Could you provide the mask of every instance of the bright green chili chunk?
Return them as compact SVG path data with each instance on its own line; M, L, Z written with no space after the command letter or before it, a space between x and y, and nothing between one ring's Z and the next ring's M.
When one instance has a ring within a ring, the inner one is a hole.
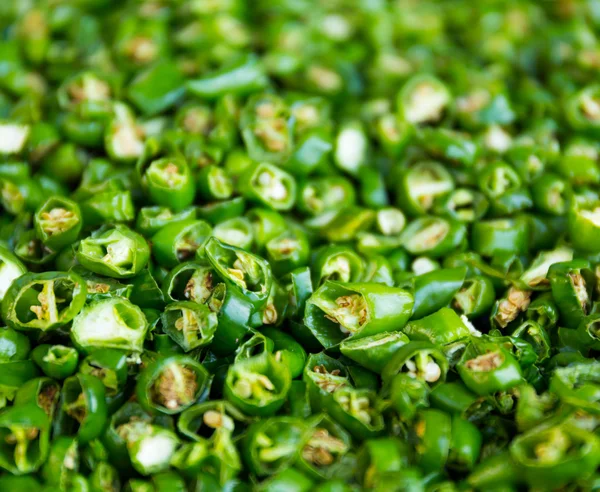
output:
M366 490L380 491L598 490L600 481L600 181L600 5L597 0L507 1L121 0L38 1L2 0L0 4L0 451L0 490L136 491L140 492L234 490L314 492Z

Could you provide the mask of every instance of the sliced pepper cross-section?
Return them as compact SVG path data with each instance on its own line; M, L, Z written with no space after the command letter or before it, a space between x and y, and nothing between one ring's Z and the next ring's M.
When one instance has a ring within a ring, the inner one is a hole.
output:
M327 348L335 346L348 337L360 338L387 331L399 330L406 324L412 312L413 302L413 296L407 291L399 288L373 283L350 283L346 284L330 281L326 281L307 301L305 316L305 324L322 345Z
M71 337L75 345L86 351L91 351L98 348L115 348L137 353L142 352L144 339L148 328L148 324L144 314L139 307L131 303L128 299L120 297L113 297L94 302L81 311L74 321L71 330Z
M81 310L85 303L87 290L85 282L80 276L73 272L44 272L39 274L33 273L28 273L21 276L12 283L2 302L2 316L5 322L16 329L48 331L64 325L71 321Z

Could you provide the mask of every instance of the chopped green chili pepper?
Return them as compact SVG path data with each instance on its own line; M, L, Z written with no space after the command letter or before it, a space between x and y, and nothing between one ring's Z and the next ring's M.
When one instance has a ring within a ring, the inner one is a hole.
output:
M0 317L0 490L175 492L216 490L325 491L594 490L600 488L600 361L600 158L599 11L596 0L547 2L390 1L215 0L211 1L125 0L36 1L3 0L0 11Z
M77 374L66 379L62 388L57 419L55 423L54 433L62 434L76 432L79 442L86 443L101 435L107 420L108 412L105 399L105 390L101 380L91 375Z
M431 391L429 399L432 407L441 409L449 413L459 415L463 418L473 421L478 421L491 412L492 406L489 400L472 392L460 381L446 382L438 385Z
M429 406L429 398L430 390L427 382L423 380L417 379L407 373L399 373L391 379L389 399L391 405L397 413L400 419L405 422L411 422L414 418L419 410Z
M471 332L468 321L465 323L454 310L447 308L441 308L433 313L420 319L414 321L410 321L402 330L411 340L420 340L429 341L434 344L443 346L471 336Z
M574 261L559 262L552 265L548 271L548 278L549 278L553 296L559 311L561 321L569 328L576 328L585 316L589 313L591 296L595 283L595 277L590 268L589 262L581 260L572 260Z
M229 288L237 289L246 297L255 308L263 307L266 302L271 289L273 279L269 264L262 258L235 247L226 245L213 237L208 240L205 247L205 255L217 274Z
M60 380L72 375L76 371L78 363L78 353L76 349L62 345L52 345L43 344L37 346L32 352L31 357L47 376Z
M402 289L371 283L343 283L327 281L308 299L305 314L305 324L324 347L328 348L336 345L346 338L351 337L360 338L403 327L410 315L413 303L410 293Z
M416 448L419 465L426 471L437 471L444 467L448 459L451 443L452 430L451 417L439 410L435 409L426 409L419 412L411 430L418 444Z
M96 301L84 308L73 322L71 330L71 337L75 345L86 351L101 348L115 348L133 352L141 352L148 327L148 323L144 314L141 309L123 297L113 297Z
M413 255L425 254L435 258L445 255L460 247L465 239L466 231L464 224L452 220L448 220L440 217L426 216L415 220L408 225L401 234L401 238L405 249Z
M211 343L218 325L217 315L209 309L206 305L188 301L182 301L168 305L161 317L163 329L183 350L187 352L194 349Z
M445 380L448 369L448 362L442 351L433 344L425 341L413 341L400 347L383 369L382 376L384 383L389 383L398 373L406 373L410 378L421 380L433 385L441 383Z
M421 274L414 278L414 292L415 302L411 319L418 319L428 315L449 304L453 297L457 295L464 283L467 270L463 267L451 269L440 269Z
M77 249L76 259L86 268L93 272L115 278L127 278L138 274L147 264L150 254L149 246L144 238L124 225L117 225L104 229L100 229L91 236L81 241Z
M167 268L171 268L184 261L193 259L198 251L202 251L204 244L211 234L211 228L209 224L202 220L195 220L191 219L167 224L157 231L151 238L153 255L159 264Z
M193 203L195 194L195 185L193 177L186 161L180 158L174 157L165 157L151 161L145 167L143 161L139 161L138 166L141 184L148 194L151 201L157 205L169 207L172 211L179 212L187 208Z
M296 197L296 183L293 177L275 166L266 162L262 162L254 166L251 166L240 178L242 195L249 200L273 209L286 211L290 209L294 206Z
M157 411L168 414L180 413L194 403L207 388L210 382L208 373L203 366L191 358L179 355L159 359L150 365L144 368L143 374L139 377L136 386L136 396L142 407L149 411Z
M80 276L73 272L64 273L58 272L46 272L38 274L28 273L21 276L11 284L2 301L2 318L11 326L16 329L45 331L54 329L69 323L83 308L86 298L86 284Z
M416 124L433 123L439 122L451 101L451 95L447 87L439 80L434 77L427 75L416 75L405 83L398 96L397 102L400 118L410 123Z
M511 443L510 450L511 456L517 465L522 468L525 480L530 484L552 487L559 486L576 478L590 476L600 462L600 456L598 452L600 442L595 435L568 424L564 424L539 430L535 428L520 436Z
M451 174L447 171L443 165L435 162L421 162L406 170L400 180L400 185L397 192L397 201L401 209L413 215L422 215L428 212L433 206L436 198L447 194L453 190L454 184Z
M467 348L457 366L457 370L464 384L472 391L480 395L487 395L499 391L510 389L522 381L522 368L508 350L501 345L484 341L473 341Z
M384 332L361 338L348 338L342 341L340 345L340 350L342 354L360 364L360 365L377 373L381 373L386 365L398 349L409 342L409 338L402 332L398 331L392 332Z
M78 205L74 202L63 197L54 196L45 201L36 213L34 219L36 231L39 239L48 247L55 250L59 249L75 241L78 237L82 227L82 216Z
M20 406L14 406L4 410L0 416L0 433L3 443L3 449L0 455L0 466L14 475L20 475L35 472L47 458L49 450L50 432L50 422L47 414L40 408L31 403Z
M295 459L299 452L301 444L310 430L302 420L288 417L272 417L251 425L244 437L243 452L249 467L258 476L274 474L288 466Z
M266 416L275 413L283 404L291 383L290 373L284 364L268 353L263 354L239 361L230 367L226 378L224 392L227 399L245 413L252 415Z

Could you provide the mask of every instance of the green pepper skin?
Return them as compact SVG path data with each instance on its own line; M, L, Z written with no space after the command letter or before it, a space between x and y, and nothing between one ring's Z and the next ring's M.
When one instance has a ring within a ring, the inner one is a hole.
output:
M349 331L349 337L360 338L403 327L412 312L413 300L412 296L407 290L371 283L348 283L344 284L327 280L307 301L305 316L305 324L324 347L329 348L337 345L346 338L345 332ZM347 299L357 305L350 308L363 310L359 316L365 319L352 329L347 329L336 315L335 306L343 308ZM345 331L340 330L340 324L344 327ZM335 319L340 323L335 323L331 318Z
M593 395L600 380L600 364L595 361L589 361L585 359L580 363L575 363L565 367L558 367L554 372L550 381L550 391L556 395L562 401L575 407L591 413L596 414L600 412L600 406Z
M397 331L392 332L385 332L357 339L355 338L349 338L342 341L340 345L340 350L342 354L358 363L362 366L376 373L381 373L386 365L390 360L399 348L409 343L409 339L403 332Z
M43 344L38 346L31 352L31 357L42 370L44 374L52 378L60 380L72 375L77 369L79 355L74 348L61 345L53 345Z
M482 436L478 428L472 422L465 420L459 415L452 416L452 433L449 452L448 463L449 467L460 470L472 470L479 458L482 441Z
M292 379L294 379L302 374L307 357L306 352L302 346L291 336L286 333L273 328L262 329L262 333L274 342L273 351L274 355L285 363L290 371Z
M313 286L311 278L311 272L309 267L301 267L292 271L281 279L282 285L289 295L289 301L288 308L285 316L291 319L296 319L304 313L306 302L313 293Z
M45 201L37 210L34 217L34 222L37 236L46 246L54 250L58 250L69 244L73 243L78 237L82 227L83 221L80 209L77 203L63 197L57 196L52 196Z
M238 196L228 200L218 201L209 203L196 208L196 213L199 218L207 221L212 224L216 224L232 218L240 217L244 212L246 208L246 200L242 197Z
M235 351L240 344L242 339L248 334L251 329L251 319L255 311L255 307L251 301L246 297L236 287L228 286L223 283L221 288L215 289L216 293L215 297L221 303L218 312L218 322L217 329L214 335L212 346L216 353L223 355L228 355Z
M399 373L394 376L389 387L389 398L391 406L395 410L402 421L411 423L413 421L418 411L429 406L429 399L430 389L427 382L414 378L407 374L403 373Z
M89 374L94 376L101 380L105 387L106 399L109 411L112 412L123 403L124 397L124 391L128 378L127 352L121 350L108 348L101 348L96 350L86 357L81 363L78 370L82 374Z
M600 462L600 440L592 433L565 423L558 426L539 429L535 428L515 439L510 446L511 457L522 470L525 481L530 485L534 484L549 487L560 486L580 477L586 477L592 474ZM541 448L541 443L555 444L552 456L546 456ZM568 454L565 453L564 444L559 444L567 437L570 449Z
M32 360L17 361L5 362L0 365L2 372L0 372L0 407L6 406L8 401L12 401L20 388L26 383L39 375L37 367Z
M490 342L473 341L457 365L457 370L464 384L472 391L480 395L486 395L511 388L518 384L522 381L522 370L519 364L507 349L500 345Z
M255 488L260 492L274 492L282 490L290 492L308 492L314 488L314 482L299 471L294 468L288 468L283 471L258 484Z
M0 300L4 298L12 282L23 274L27 272L27 268L23 264L11 251L2 244L0 244Z
M152 248L152 254L159 264L167 268L173 268L179 263L193 258L198 250L202 250L204 244L209 237L212 229L208 223L202 220L186 220L181 222L169 223L156 232L151 238Z
M405 442L393 437L383 437L368 440L364 442L358 453L358 466L356 472L357 477L360 482L366 488L372 488L378 476L383 473L399 471L408 467L410 458L410 452Z
M448 305L454 296L462 286L465 280L467 269L464 267L460 268L435 270L418 276L414 279L414 294L415 302L411 319L419 319L433 313L444 306Z
M512 252L522 254L527 252L529 239L528 236L528 225L525 219L519 217L512 219L503 219L483 220L473 224L471 236L471 244L474 251L482 256L489 257L500 252Z
M130 191L114 190L109 190L92 194L79 202L84 224L87 226L101 226L109 223L126 222L132 221L135 216L133 201Z
M108 411L105 399L105 389L101 380L91 375L77 374L66 379L63 385L59 406L59 413L55 422L54 431L60 435L71 428L75 429L79 442L86 443L101 435L108 420Z
M135 228L139 232L146 237L151 237L163 227L170 223L174 223L196 218L196 211L191 207L178 212L173 212L170 208L163 206L149 206L147 207L142 207L137 214Z
M448 362L443 352L435 345L427 341L412 341L399 348L384 368L381 374L384 384L389 383L398 374L402 372L414 373L414 377L421 379L433 384L439 384L444 382L448 368ZM430 362L434 363L436 367L432 368L433 372L430 375L428 370Z
M426 409L420 411L413 426L412 430L418 443L417 454L417 459L420 467L427 471L431 472L440 470L445 466L450 449L452 432L451 417L441 411L434 409Z
M411 340L421 340L428 341L437 345L445 345L457 341L470 335L469 329L462 319L457 315L455 311L449 308L441 308L432 314L408 323L402 330Z
M228 289L238 290L250 303L256 309L263 307L266 303L272 287L273 277L270 266L264 259L236 247L227 245L212 237L206 243L205 252L207 260L213 267L218 275L225 283Z
M469 475L466 480L469 485L481 489L489 489L493 490L493 487L504 485L510 490L516 490L516 484L522 480L522 470L513 460L509 451L503 451L480 462Z
M77 250L76 257L79 263L92 272L114 278L128 278L137 275L148 263L150 256L150 249L145 238L122 224L104 229L100 229L91 236L81 241Z
M47 377L35 377L35 372L29 379L29 380L23 383L15 393L14 402L14 406L24 406L29 404L33 404L40 408L52 419L55 414L60 394L60 386L56 381Z
M577 249L585 252L594 253L598 252L597 242L600 238L600 228L593 219L596 208L591 207L584 205L573 204L568 214L568 232L572 245Z
M30 352L31 345L27 336L9 327L4 327L0 332L0 362L5 362L25 360Z
M195 95L204 99L214 99L227 94L232 94L243 95L262 90L268 85L268 79L260 62L255 56L248 56L238 61L234 64L219 71L208 74L202 78L190 81L187 84L188 90Z
M542 363L550 357L551 349L551 342L548 334L544 327L533 321L526 321L514 330L512 334L513 337L520 338L530 343L537 354L537 359L536 363Z
M59 487L66 488L74 478L73 476L77 473L79 453L78 444L76 439L72 437L61 436L52 442L46 463L43 465L42 473L47 483Z
M161 315L161 319L164 331L186 352L210 344L214 337L218 323L217 314L213 312L205 305L189 301L182 301L169 304Z
M49 452L50 430L50 420L45 412L34 404L30 403L22 406L14 406L3 411L0 415L0 431L5 438L10 435L14 435L16 440L20 447L7 447L0 455L0 466L14 475L23 475L37 471L45 460Z
M288 417L271 417L252 424L248 429L244 437L242 448L242 454L247 465L252 472L259 476L272 475L286 468L297 456L300 450L300 445L304 441L309 429L304 421Z
M1 307L2 317L8 325L18 330L35 330L46 331L55 329L68 323L78 314L83 307L86 299L86 284L80 276L73 272L44 272L38 274L32 273L24 274L12 283L2 301ZM22 306L22 299L30 302L25 310ZM33 287L42 286L40 295ZM39 307L32 308L38 304L39 302Z
M461 381L455 381L451 382L446 382L436 386L430 393L430 402L432 407L440 409L451 414L459 415L461 418L473 421L478 421L491 412L492 406L487 398L478 395L469 390Z
M595 278L591 271L589 262L582 260L574 260L570 262L555 263L549 268L548 273L553 296L559 311L561 321L569 328L576 329L588 312L590 307L589 303L590 296L595 284Z
M530 303L526 312L526 317L534 321L544 328L548 330L554 327L558 321L559 316L558 309L551 294L552 293L546 293L539 296Z
M159 412L169 415L179 413L195 403L198 398L209 388L211 380L206 369L192 358L180 355L176 355L158 359L144 369L138 378L136 386L136 396L141 406L149 412Z
M224 393L226 399L243 412L249 415L264 416L273 415L283 405L291 383L290 373L284 363L278 361L271 355L266 352L261 355L239 361L230 367L225 380ZM236 390L235 382L246 379L256 379L256 375L266 377L271 383L264 386L267 391L272 391L263 398L253 396L255 392L264 392L263 385L260 380L252 384L260 386L250 394L249 398L245 397L245 393L240 394L241 388ZM267 389L272 385L272 390Z
M146 115L151 116L164 111L176 104L183 96L185 92L184 84L185 80L178 67L172 61L162 61L155 64L136 76L130 83L127 91L129 100L131 100L136 107Z

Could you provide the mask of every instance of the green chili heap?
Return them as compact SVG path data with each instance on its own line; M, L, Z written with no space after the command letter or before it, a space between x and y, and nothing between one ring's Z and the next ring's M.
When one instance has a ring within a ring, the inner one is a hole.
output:
M165 492L183 491L354 492L592 491L600 489L600 49L600 0L27 0L0 0L0 491Z

